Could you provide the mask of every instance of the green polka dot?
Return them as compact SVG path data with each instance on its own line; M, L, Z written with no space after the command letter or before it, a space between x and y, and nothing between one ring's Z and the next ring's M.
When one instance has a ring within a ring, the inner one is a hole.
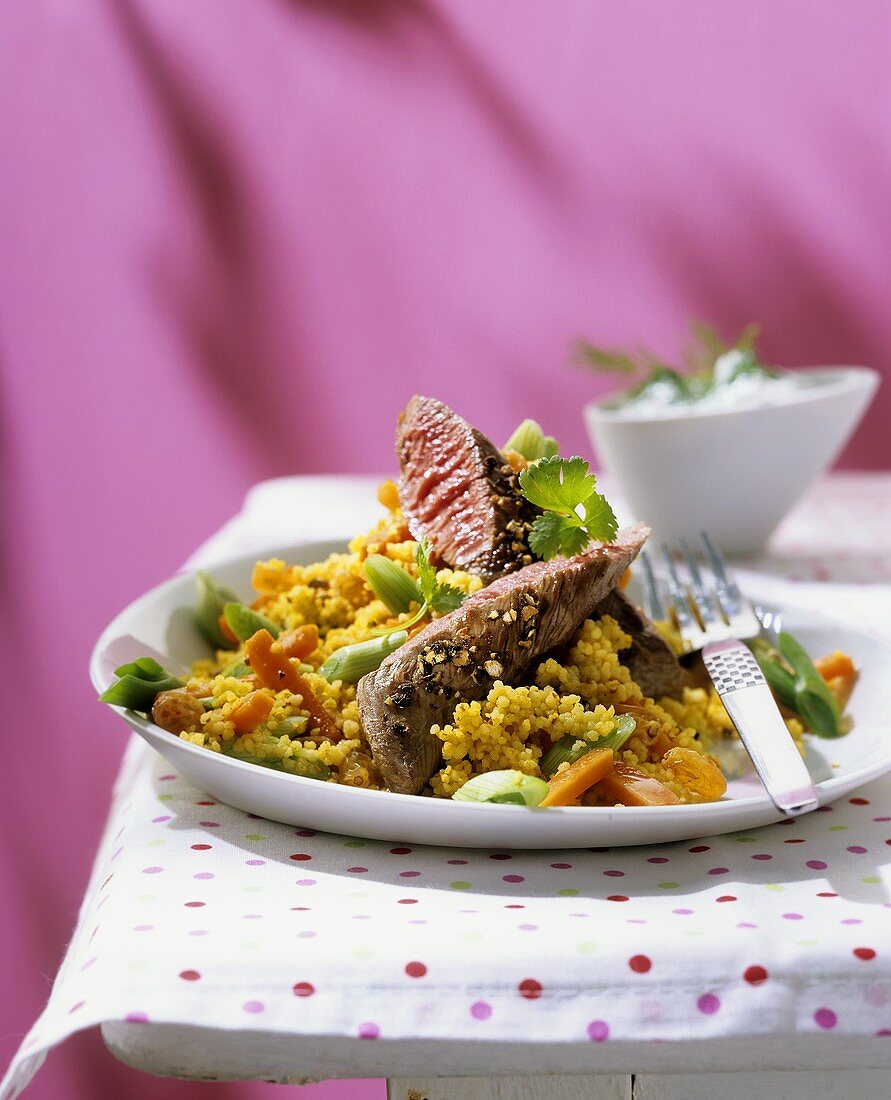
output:
M462 937L465 941L472 942L477 942L483 938L480 933L473 932L463 933Z
M173 794L161 794L157 796L159 801L167 802L173 799Z
M154 839L147 842L147 846L155 847L160 846L166 844L166 839L162 838L157 838L159 839Z
M689 929L684 931L684 935L688 937L697 938L701 937L704 933L700 930L695 930Z
M663 889L675 889L680 885L676 882L662 882L657 884L658 888Z
M259 949L261 945L258 941L247 941L240 944L240 949L247 951L250 951Z
M450 889L461 891L471 889L472 885L469 881L457 880L450 883Z
M844 831L850 828L846 825L842 824L834 825L829 827L829 831Z
M591 954L595 952L598 946L592 941L582 941L576 945L576 950L580 953L587 954Z
M373 956L374 953L372 949L363 945L361 945L354 948L351 953L352 957L361 960L367 959Z
M242 892L251 893L259 893L263 892L263 888L257 885L249 885L242 888Z
M803 939L798 941L798 945L805 947L810 947L819 945L820 941L812 939Z
M784 892L786 888L782 884L770 883L768 884L764 884L764 888L771 891L776 892Z
M252 841L262 841L266 839L265 835L259 834L246 834L245 839Z
M150 964L148 960L142 959L134 959L128 964L127 969L130 971L135 972L144 970L148 968Z
M876 884L881 883L882 879L878 876L867 876L862 879L862 881L867 884Z
M575 897L579 895L579 890L571 888L566 888L558 891L556 896L565 897Z
M148 902L152 901L157 900L158 895L154 894L143 894L137 896L136 900L143 902Z
M347 896L353 899L364 899L368 897L368 892L364 891L358 891L354 892L350 892Z
M735 836L734 838L736 842L743 843L754 843L757 838L746 835Z
M350 840L352 841L345 842L343 846L349 848L361 848L365 846L364 842L357 840Z

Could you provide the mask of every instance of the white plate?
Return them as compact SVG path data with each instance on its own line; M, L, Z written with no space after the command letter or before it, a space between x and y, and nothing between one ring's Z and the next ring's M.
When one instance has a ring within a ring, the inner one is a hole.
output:
M455 846L511 848L558 848L662 843L750 829L781 819L753 772L729 782L727 795L718 803L649 808L569 808L531 809L501 805L479 805L360 789L301 778L238 761L179 739L129 710L114 709L185 777L218 800L263 817L293 825L375 839ZM798 636L811 652L821 653L840 648L850 653L862 671L850 708L855 728L837 741L810 739L807 760L822 805L891 770L891 648L877 637L788 605L782 609L784 626ZM90 665L91 679L100 692L113 682L113 668L142 654L152 654L168 666L186 666L209 651L192 624L194 576L182 573L144 595L114 619L97 642ZM295 563L315 562L344 547L341 543L313 542L248 556L212 568L214 577L249 598L251 569L258 557L279 557Z

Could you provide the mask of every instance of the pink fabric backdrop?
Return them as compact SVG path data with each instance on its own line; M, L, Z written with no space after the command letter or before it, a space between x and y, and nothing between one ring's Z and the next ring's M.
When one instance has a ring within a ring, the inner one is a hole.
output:
M394 414L415 389L450 400L500 439L521 416L535 414L573 450L587 451L578 406L599 387L565 362L569 338L584 332L606 343L647 342L669 354L680 345L686 318L705 317L730 331L760 319L766 356L789 365L831 361L891 364L891 151L888 5L805 0L613 4L582 0L354 0L34 0L0 7L0 329L2 461L3 756L2 943L6 994L0 1006L0 1053L5 1059L44 1001L83 889L124 740L119 723L95 704L85 673L89 647L102 626L124 603L169 573L235 509L253 480L293 472L386 469ZM53 1055L30 1092L34 1100L203 1096L200 1086L155 1082L115 1064L88 1035ZM885 386L844 463L868 468L891 465L891 386ZM381 1085L316 1086L306 1096L380 1097ZM218 1085L214 1095L248 1100L269 1090L262 1085Z

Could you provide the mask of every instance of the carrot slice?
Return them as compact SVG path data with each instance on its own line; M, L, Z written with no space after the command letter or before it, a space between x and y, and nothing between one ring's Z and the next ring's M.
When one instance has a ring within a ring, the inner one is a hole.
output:
M266 629L260 629L245 643L245 659L256 676L260 685L276 692L286 689L302 696L303 708L309 712L310 719L318 735L333 742L339 741L341 735L330 714L315 695L310 685Z
M233 645L238 646L239 640L230 627L224 615L221 614L218 618L218 625L220 632L225 639Z
M278 641L286 655L291 658L300 659L306 658L318 648L319 642L319 631L316 624L306 624L284 633L279 636Z
M851 656L841 651L837 651L814 661L814 666L827 683L842 710L846 707L858 677L858 673Z
M615 765L610 773L597 786L596 794L599 802L618 803L628 806L657 806L679 804L680 800L666 785L638 770L627 765Z
M236 734L241 735L249 733L264 722L269 717L274 705L274 699L269 696L258 691L254 691L245 696L230 715L230 719L233 723Z
M581 757L567 768L556 773L548 782L549 792L540 804L542 807L567 805L577 799L594 784L604 779L613 767L613 753L611 749L595 749Z

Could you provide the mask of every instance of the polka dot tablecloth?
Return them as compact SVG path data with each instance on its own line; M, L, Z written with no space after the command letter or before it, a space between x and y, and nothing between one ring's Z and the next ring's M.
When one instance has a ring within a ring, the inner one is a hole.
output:
M715 1037L812 1034L891 1037L891 778L887 777L816 813L753 832L652 847L536 852L446 849L351 839L268 822L218 803L183 780L142 742L129 745L78 926L46 1010L22 1045L0 1092L3 1099L19 1094L50 1048L78 1029L108 1021L187 1023L225 1029L352 1037L603 1043L621 1039L674 1041ZM891 611L891 589L875 583L864 602L879 627ZM837 588L800 585L797 595L822 606L839 601ZM204 559L227 554L232 541L205 548ZM242 540L251 517L226 532Z

